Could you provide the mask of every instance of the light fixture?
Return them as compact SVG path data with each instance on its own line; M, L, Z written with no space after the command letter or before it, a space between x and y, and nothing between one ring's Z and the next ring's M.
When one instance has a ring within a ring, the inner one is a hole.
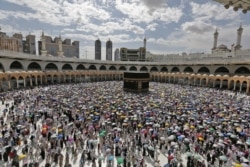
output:
M228 3L227 5L223 6L227 9L230 9L228 8L230 7Z
M234 7L233 9L234 11L238 11L238 7Z
M242 11L245 15L247 13L247 9L243 9Z

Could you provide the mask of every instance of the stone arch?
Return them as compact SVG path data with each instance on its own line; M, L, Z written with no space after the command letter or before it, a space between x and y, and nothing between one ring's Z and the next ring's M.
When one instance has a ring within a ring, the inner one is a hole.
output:
M155 67L151 67L150 72L158 72L158 69Z
M161 72L168 72L168 71L167 67L162 67L160 71Z
M129 71L137 71L137 68L135 66L131 66L129 69Z
M201 78L200 83L201 86L206 86L206 78Z
M229 82L229 86L228 89L230 90L234 90L234 80L230 80Z
M110 66L109 69L111 71L116 71L116 67L114 66Z
M223 89L227 89L228 87L229 82L228 79L223 79L222 82L221 88Z
M214 83L214 87L216 88L220 88L221 86L221 79L219 78L215 78Z
M144 66L140 68L140 71L148 71L147 67Z
M53 75L49 74L46 76L47 80L47 84L52 84L53 82Z
M229 74L229 70L225 67L220 67L215 70L215 74Z
M69 64L65 64L62 66L62 70L73 70L73 67Z
M85 70L85 66L81 64L79 64L78 66L77 64L76 70Z
M241 80L237 80L235 83L235 89L236 91L240 91L241 84L240 81Z
M55 84L57 84L59 82L59 78L57 74L54 74L53 77L53 81L51 81Z
M25 78L24 77L20 75L18 78L17 83L17 87L19 88L20 87L24 87L25 85L24 84L25 80L24 82Z
M9 88L9 80L5 77L7 76L3 77L2 76L1 81L2 81L1 90L7 91Z
M25 87L30 87L31 85L31 78L28 74L25 78Z
M0 71L5 72L5 70L3 65L0 61Z
M18 61L14 61L10 64L10 68L8 69L15 70L23 70L23 65Z
M202 67L200 68L199 68L197 73L206 74L210 74L210 70L206 67Z
M171 71L172 72L180 72L180 69L177 67L173 67Z
M100 66L99 70L101 70L106 71L106 69L107 71L106 66L102 65L103 66Z
M17 79L15 76L11 76L10 81L11 88L15 88L14 89L18 87L17 84L18 84Z
M124 66L120 66L119 69L119 71L126 71L126 67Z
M247 88L247 81L243 80L245 81L242 81L241 90L242 92L246 92Z
M41 71L42 69L40 65L36 62L31 62L28 66L28 68L26 69L31 70L36 70Z
M193 73L194 72L193 68L189 67L185 67L185 70L184 68L183 72L188 73Z
M97 70L96 66L94 65L90 65L89 68L89 70Z
M243 66L238 68L237 68L234 73L236 75L249 75L250 73L250 72L249 68Z
M57 72L58 68L56 65L57 64L52 63L48 63L45 67L45 71L50 70L56 70Z
M35 75L31 75L31 80L32 86L37 86L37 81L35 80L37 80ZM38 76L37 77L38 79Z

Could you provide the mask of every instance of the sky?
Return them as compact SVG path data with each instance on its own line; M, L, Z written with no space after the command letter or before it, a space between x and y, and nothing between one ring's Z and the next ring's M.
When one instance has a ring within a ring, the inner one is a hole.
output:
M94 59L94 42L99 38L102 42L102 59L104 60L106 56L105 50L106 42L110 39L113 43L113 49L124 47L135 49L143 46L143 40L145 36L147 40L147 51L156 54L180 54L184 52L189 53L195 53L199 52L210 53L213 46L213 34L217 28L219 33L218 45L224 44L229 47L236 42L237 34L237 30L241 24L244 29L243 32L242 43L243 49L250 49L250 12L243 14L240 10L236 12L231 8L225 9L223 5L211 0L0 0L0 23L1 31L5 32L9 35L20 32L25 36L29 34L35 34L38 41L43 30L46 35L54 37L61 35L62 39L71 38L69 39L80 41L80 58L86 59Z

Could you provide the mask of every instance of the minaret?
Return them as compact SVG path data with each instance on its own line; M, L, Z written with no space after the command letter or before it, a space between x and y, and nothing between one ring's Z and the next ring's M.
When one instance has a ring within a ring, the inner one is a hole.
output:
M146 39L146 35L144 38L144 47L146 50L146 44L147 40Z
M235 50L237 50L241 49L242 45L241 47L241 39L243 31L242 25L241 24L237 31L237 42L235 48Z
M41 55L43 56L47 56L46 43L46 39L44 35L44 32L42 32L41 41L42 48L41 49Z
M214 35L214 41L212 50L215 50L217 47L218 36L219 34L216 28Z
M57 53L58 57L63 57L62 43L61 35L59 35L59 38L58 43L59 49Z

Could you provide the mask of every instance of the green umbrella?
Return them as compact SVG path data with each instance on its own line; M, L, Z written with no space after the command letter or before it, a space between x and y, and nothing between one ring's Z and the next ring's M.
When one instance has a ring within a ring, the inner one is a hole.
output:
M187 157L189 157L193 156L193 153L189 152L186 152Z
M107 131L103 130L99 132L102 133L106 134L106 132Z
M99 136L104 137L105 135L105 133L100 133Z
M104 157L101 155L99 158L99 160L104 160Z
M202 156L198 154L195 154L194 157L196 160L202 160Z
M224 155L220 156L219 159L223 161L227 161L228 158Z
M117 158L117 162L119 165L123 164L124 160L124 158L120 157Z
M212 131L216 130L213 128L208 129L211 131Z

